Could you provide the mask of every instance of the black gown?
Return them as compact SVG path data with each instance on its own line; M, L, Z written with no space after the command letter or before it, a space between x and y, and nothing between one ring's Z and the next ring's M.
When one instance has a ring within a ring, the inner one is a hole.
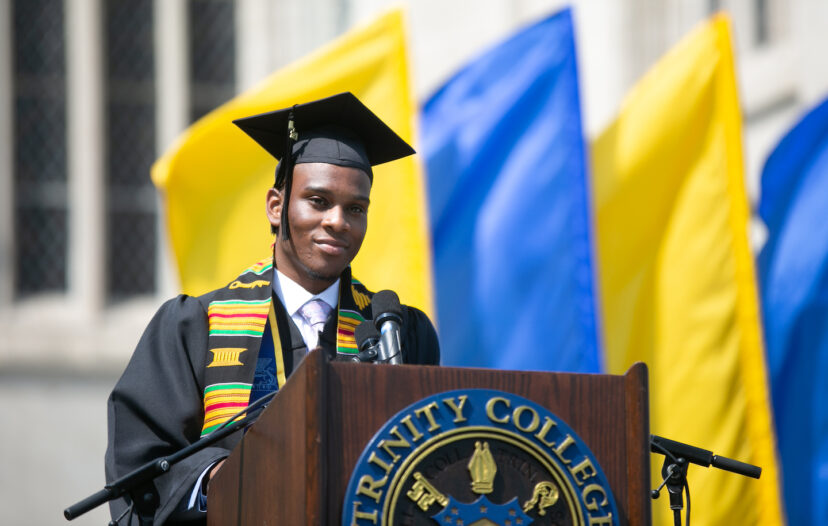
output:
M111 394L108 403L108 444L105 460L106 481L110 482L152 460L172 453L198 440L201 433L204 416L203 396L205 387L204 374L209 357L207 308L217 291L198 297L181 295L163 304L146 328L126 369ZM174 513L182 500L191 493L195 483L207 466L227 456L240 439L240 433L236 433L180 462L154 481L161 503L155 514L155 525L176 523ZM402 342L404 363L419 364L439 364L439 346L435 330L427 316L416 308L403 306ZM282 344L286 375L296 368L307 351L298 329L287 314L283 305L274 294L273 303ZM320 346L335 358L336 316L332 316L320 336ZM116 518L126 509L127 501L122 498L110 502L112 517ZM205 522L205 517L196 520L193 524ZM137 516L129 524L138 524Z

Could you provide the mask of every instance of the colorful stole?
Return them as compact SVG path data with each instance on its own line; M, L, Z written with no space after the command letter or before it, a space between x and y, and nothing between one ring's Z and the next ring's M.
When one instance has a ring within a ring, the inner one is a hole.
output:
M268 257L248 268L235 280L225 287L216 291L207 311L209 328L208 339L208 349L212 356L205 373L204 408L204 421L201 436L207 435L248 405L259 352L265 327L269 323L273 338L277 362L281 362L281 340L275 320L275 312L273 308L271 280L274 272L272 257ZM355 327L364 320L371 318L370 304L373 294L350 275L350 267L341 275L336 344L337 355L352 355L358 352L354 335ZM283 373L279 379L279 388L284 381Z

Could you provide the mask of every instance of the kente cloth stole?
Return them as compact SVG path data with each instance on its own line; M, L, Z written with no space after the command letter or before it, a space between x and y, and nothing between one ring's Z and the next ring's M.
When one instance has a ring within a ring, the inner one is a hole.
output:
M208 305L208 349L210 354L205 375L204 406L204 421L201 436L209 434L248 405L265 327L269 324L276 346L281 342L273 311L271 282L274 270L271 256L249 267L230 284L216 292L214 300ZM340 283L336 349L337 355L352 355L358 352L354 336L355 326L371 317L370 304L373 294L351 276L349 267L342 274ZM275 358L281 362L281 354Z

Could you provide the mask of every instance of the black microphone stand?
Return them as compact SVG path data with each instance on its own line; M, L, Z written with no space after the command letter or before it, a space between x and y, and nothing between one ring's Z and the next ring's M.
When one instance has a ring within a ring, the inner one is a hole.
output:
M685 521L685 526L690 526L690 492L687 477L687 470L690 462L705 467L711 466L746 476L759 479L761 472L760 467L713 454L711 451L668 439L655 435L650 435L650 448L653 453L663 454L665 458L662 470L663 480L659 486L651 492L652 499L657 499L662 488L666 485L669 495L670 507L673 512L675 526L681 526L681 511L684 507L683 503L682 490L686 493L687 501L687 507Z
M670 507L673 512L675 526L681 526L681 511L683 507L682 489L686 491L687 497L686 525L689 526L690 518L690 503L689 484L687 480L687 474L688 462L682 457L677 458L668 451L664 450L665 458L662 468L662 474L663 480L659 486L651 492L652 499L657 499L660 494L660 490L666 485L669 496Z
M264 396L230 419L225 425L199 440L168 456L151 461L107 485L101 490L72 505L64 510L64 517L69 521L109 501L128 494L132 503L126 514L133 507L137 511L140 526L152 526L154 514L160 503L159 497L153 481L157 477L169 471L171 466L243 428L254 421L264 409L267 403L278 391ZM122 517L110 522L109 526L116 526ZM247 413L246 417L236 420L239 415Z

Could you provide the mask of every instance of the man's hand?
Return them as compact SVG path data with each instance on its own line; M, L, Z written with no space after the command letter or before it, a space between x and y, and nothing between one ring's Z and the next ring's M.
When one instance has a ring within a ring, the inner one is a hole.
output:
M206 490L209 486L209 483L216 474L219 471L226 459L223 459L220 461L209 471L207 479L207 483L205 487L205 492L206 494Z

